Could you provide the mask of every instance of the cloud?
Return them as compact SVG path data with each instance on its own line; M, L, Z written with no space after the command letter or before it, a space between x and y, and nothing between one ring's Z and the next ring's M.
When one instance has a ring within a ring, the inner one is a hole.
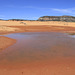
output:
M56 12L68 14L75 15L75 8L71 8L63 9L53 8L52 10Z
M64 14L75 15L75 7L71 8L62 9L58 8L50 8L42 7L30 6L22 6L10 5L5 6L9 8L13 8L26 9L35 9L39 11L40 10L43 12L48 12L59 13Z
M37 9L52 9L50 8L46 8L33 6L18 6L12 5L8 5L4 7L15 8L26 8Z
M60 13L66 14L70 14L75 15L75 8L69 8L65 9L53 8L46 8L40 7L28 6L24 6L19 8L26 8L33 9L44 10L48 12L50 11L55 12L53 11Z
M56 11L66 13L71 13L73 11L66 9L58 9L56 8L51 10Z
M30 6L18 6L12 5L8 5L5 7L14 8L23 8L36 9L47 9L53 11L63 12L66 13L70 13L75 10L75 8L69 8L65 9L53 8L48 8L42 7Z

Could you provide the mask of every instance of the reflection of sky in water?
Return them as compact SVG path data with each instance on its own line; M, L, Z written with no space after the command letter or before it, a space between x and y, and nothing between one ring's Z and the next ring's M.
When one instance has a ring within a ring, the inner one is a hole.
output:
M6 35L4 36L8 37L16 39L26 37L24 38L33 37L31 34L29 37L29 35L22 33L17 33L13 34Z
M75 35L71 35L70 37L75 38Z
M4 36L15 39L25 38L23 37L28 38L32 38L36 37L40 35L41 36L47 36L49 35L46 35L50 33L45 34L47 33L36 32L30 33L32 32L28 32L24 33L18 33L5 35Z
M14 61L14 63L18 62L21 63L19 62L23 63L36 61L49 60L52 58L61 57L70 57L75 56L75 39L73 38L68 37L68 36L67 34L52 32L36 32L32 33L29 32L25 33L20 33L5 35L7 37L12 38L17 40L16 44L15 44L8 48L4 50L0 53L0 64L1 62L1 61L5 60L5 61L9 61L9 63L7 62L9 65L10 61L12 64Z

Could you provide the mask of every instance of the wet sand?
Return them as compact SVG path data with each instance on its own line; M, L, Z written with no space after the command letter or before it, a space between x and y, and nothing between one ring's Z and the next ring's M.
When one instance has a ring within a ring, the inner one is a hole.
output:
M45 26L47 25L42 26L38 25L39 26L11 26L9 27L17 28L21 30L20 32L56 32L69 33L75 33L75 27L71 27L61 26Z
M56 59L49 61L51 60L47 61L37 62L26 64L20 64L17 66L16 67L18 68L10 69L12 68L6 69L7 68L1 69L0 70L0 75L75 75L75 60L74 62L75 59L72 58L66 59L59 58L61 59L57 58Z
M68 22L54 21L0 21L0 35L5 34L14 33L27 32L58 32L71 33L75 33L75 22ZM24 25L24 23L25 23L25 24Z
M0 51L1 51L6 48L14 44L15 42L16 44L16 40L15 39L7 38L9 37L0 36Z
M25 25L21 23L22 21L0 21L0 35L4 35L5 36L0 36L0 50L1 48L0 57L0 75L75 75L75 38L69 37L69 35L62 33L75 33L75 23L73 22L49 22L31 21L23 21L23 22L27 24ZM26 32L27 33L22 33L22 32ZM11 33L16 33L14 34L10 34ZM5 34L9 34L9 35L5 35ZM17 43L16 41L17 39ZM11 39L12 38L14 39Z
M42 33L38 32L34 33L33 32L31 33L27 32L25 33L21 33L6 35L6 37L12 38L17 40L17 43L14 45L4 50L0 53L0 75L75 75L75 38L71 38L69 35L61 33L51 32L40 32Z
M15 33L29 32L56 32L69 33L75 33L75 27L71 27L61 26L49 26L43 25L45 26L41 26L37 25L39 26L7 26L10 28L7 30L4 29L3 31L0 31L0 35L8 34ZM15 30L11 30L11 28L13 29Z

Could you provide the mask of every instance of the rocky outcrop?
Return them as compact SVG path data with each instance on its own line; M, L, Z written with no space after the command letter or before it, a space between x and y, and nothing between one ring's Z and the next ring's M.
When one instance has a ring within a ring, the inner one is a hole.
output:
M37 20L42 21L66 21L71 22L75 22L75 17L71 16L44 16L42 17L41 17Z

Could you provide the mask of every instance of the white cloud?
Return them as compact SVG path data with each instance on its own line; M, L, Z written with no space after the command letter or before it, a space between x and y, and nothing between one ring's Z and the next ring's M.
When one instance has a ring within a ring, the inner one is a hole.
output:
M53 8L52 10L56 12L68 14L75 15L75 8L71 8L63 9Z
M8 5L5 7L14 8L27 8L38 9L52 9L50 8L46 8L33 6L18 6L12 5Z
M52 11L59 12L57 13L62 13L65 14L63 13L68 14L75 15L75 8L69 8L65 9L53 8L47 8L37 7L29 6L25 6L20 8L28 8L41 10Z
M52 12L55 13L53 12L59 13L72 15L75 15L75 7L71 8L62 9L58 8L48 8L42 7L30 6L18 6L12 5L8 5L5 7L13 8L17 8L24 9L28 8L29 9L37 9L38 11L41 10L43 12Z
M65 9L55 9L57 8L53 9L52 10L60 12L69 13L71 13L71 10Z

